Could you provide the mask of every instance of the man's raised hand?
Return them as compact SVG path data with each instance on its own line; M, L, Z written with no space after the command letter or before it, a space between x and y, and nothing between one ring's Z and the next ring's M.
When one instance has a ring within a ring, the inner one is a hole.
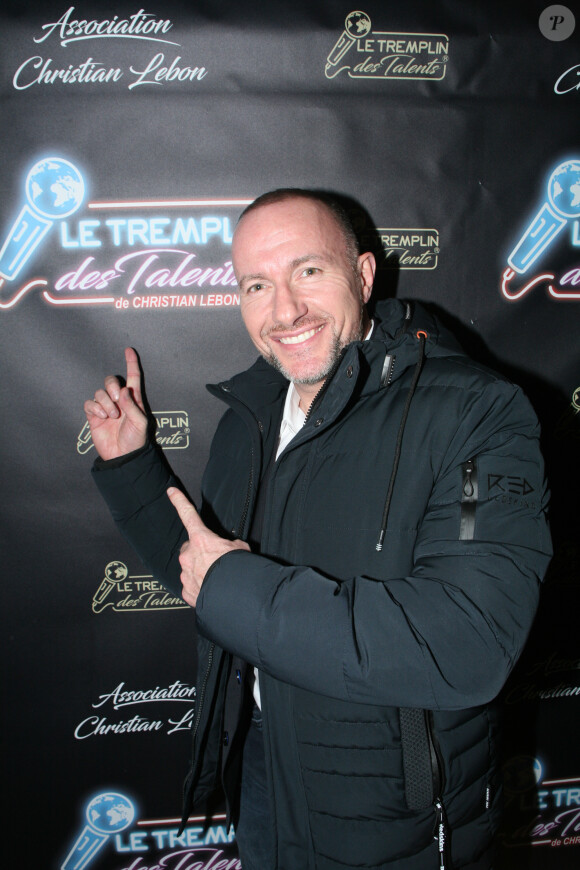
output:
M219 536L208 529L200 518L196 509L181 491L171 486L167 491L168 496L176 510L188 534L188 540L182 545L179 560L182 568L181 579L183 590L183 598L190 606L195 607L202 584L208 570L215 561L226 553L238 549L249 550L249 545L240 540L230 541Z
M91 431L92 440L101 458L108 460L127 454L141 447L146 443L148 423L142 396L142 376L137 353L133 348L126 348L125 357L127 370L126 385L122 386L117 376L106 376L103 387L96 390L94 398L85 402L84 409Z

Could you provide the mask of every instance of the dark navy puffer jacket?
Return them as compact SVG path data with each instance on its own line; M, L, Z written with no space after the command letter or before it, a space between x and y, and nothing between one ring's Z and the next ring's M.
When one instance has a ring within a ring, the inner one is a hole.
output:
M270 476L263 521L261 555L239 550L220 558L208 572L198 600L199 668L193 763L187 782L188 808L213 788L218 776L225 690L232 654L259 668L267 764L279 870L343 870L347 868L414 870L492 866L488 851L499 811L494 701L525 643L537 607L539 583L549 562L550 546L545 514L546 494L536 418L520 389L468 359L425 310L392 300L379 305L372 339L349 345L302 428L275 463ZM230 406L217 429L203 483L202 515L223 536L247 537L263 465L276 440L287 382L261 359L250 370L210 389ZM121 528L155 576L174 591L180 590L178 552L185 533L164 493L170 479L155 450L148 448L116 468L97 462L94 475Z

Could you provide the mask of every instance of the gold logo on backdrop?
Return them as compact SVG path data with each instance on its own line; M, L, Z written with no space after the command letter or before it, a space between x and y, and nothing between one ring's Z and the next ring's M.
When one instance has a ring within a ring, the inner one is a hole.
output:
M188 413L184 411L160 411L152 413L156 423L155 436L156 443L165 450L174 449L185 449L189 447L189 440L190 430ZM89 425L86 421L77 438L77 453L84 454L89 452L93 446Z
M403 270L432 270L437 268L440 250L438 230L431 228L384 228L380 227L375 229L381 244L383 259L378 261L379 268L397 268Z
M449 37L444 34L400 32L373 30L370 17L363 11L356 10L349 13L345 20L344 29L326 58L325 73L327 78L332 79L342 72L353 78L424 80L440 80L444 78L449 58Z
M148 611L162 611L180 609L184 609L189 606L180 598L167 591L162 585L150 575L130 575L127 565L121 561L116 560L110 562L106 565L103 578L92 599L92 611L97 614L110 607L114 612L130 613Z

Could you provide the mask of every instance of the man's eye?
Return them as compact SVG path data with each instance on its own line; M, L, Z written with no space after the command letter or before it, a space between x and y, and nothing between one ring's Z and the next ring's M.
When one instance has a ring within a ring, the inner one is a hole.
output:
M320 271L318 268L314 267L308 267L306 268L305 268L302 274L306 276L311 276L318 273Z
M248 294L255 293L253 292L258 292L263 289L264 285L260 283L256 283L247 287L246 292Z

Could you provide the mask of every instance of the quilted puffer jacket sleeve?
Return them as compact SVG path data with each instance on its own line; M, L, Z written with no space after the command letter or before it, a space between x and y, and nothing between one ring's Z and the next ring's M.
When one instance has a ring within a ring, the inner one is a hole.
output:
M547 495L538 443L538 423L525 397L507 383L501 389L474 402L461 426L462 436L452 440L439 470L416 538L412 571L405 577L389 575L389 547L397 544L387 536L376 576L355 576L339 582L307 566L288 566L242 550L224 555L208 571L197 605L197 621L202 633L273 677L311 691L352 702L444 709L466 708L490 701L500 690L523 647L538 605L539 585L550 559L550 543L545 511ZM477 498L473 517L474 485Z
M156 578L175 594L181 597L182 589L180 578L181 568L178 560L180 547L187 536L181 522L166 494L167 487L178 485L169 468L154 446L148 445L144 448L118 460L106 462L99 460L95 462L91 473L120 531L137 552L143 562Z

